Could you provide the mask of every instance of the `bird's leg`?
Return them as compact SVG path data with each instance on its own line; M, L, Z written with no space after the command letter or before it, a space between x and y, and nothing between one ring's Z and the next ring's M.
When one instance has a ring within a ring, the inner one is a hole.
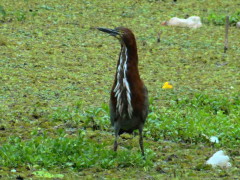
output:
M117 144L118 136L119 135L115 136L114 147L114 151L117 151L118 143Z
M114 126L115 132L115 136L114 147L114 151L117 151L118 143L118 141L117 143L119 135L118 134L120 129L118 124L116 123Z
M145 159L144 149L143 144L143 137L142 133L143 129L141 126L139 129L139 143L141 150L143 158Z

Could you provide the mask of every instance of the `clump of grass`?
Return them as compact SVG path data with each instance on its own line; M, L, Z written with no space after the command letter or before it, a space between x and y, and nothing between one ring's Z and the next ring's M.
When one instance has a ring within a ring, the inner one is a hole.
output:
M23 11L16 11L15 13L14 11L15 18L19 21L25 21L26 19L26 17L27 13Z
M225 24L226 20L226 14L222 14L212 13L210 14L208 14L210 15L206 17L206 22L211 24L218 25L220 26ZM230 15L229 20L230 25L235 25L239 20L240 22L240 12L236 12L236 13Z
M72 126L80 126L83 128L91 128L94 130L108 130L110 126L109 123L109 116L108 114L109 108L107 104L102 104L102 106L100 107L90 107L90 108L86 110L82 110L82 106L81 106L78 101L76 104L71 107L58 108L54 108L54 112L49 115L49 119L52 121L60 121L66 123L67 123Z
M9 16L8 21L12 21L12 18L15 19L19 21L25 21L26 19L26 17L27 13L25 11L21 10L12 11L7 13L4 7L0 5L0 17L2 17L2 22L6 22L7 20L7 16L8 18Z
M85 137L84 135L84 131L80 131L77 137L68 137L65 132L61 130L57 138L51 138L46 132L39 136L37 133L33 133L33 137L29 140L25 141L18 137L11 137L5 144L1 146L0 151L0 166L15 168L20 167L34 167L39 169L44 168L49 169L58 167L63 168L72 168L78 170L94 167L97 168L108 168L119 167L140 166L140 167L152 165L151 160L153 159L154 155L152 151L147 151L147 155L148 159L144 161L139 153L133 152L126 150L119 151L117 154L110 149L107 149L105 143L99 143Z
M196 94L192 97L184 96L186 97L179 97L174 93L166 93L165 97L169 103L170 101L169 107L162 109L161 108L157 109L153 106L153 112L150 113L148 117L147 130L147 135L157 140L162 138L177 141L193 142L197 143L206 141L205 135L211 136L215 136L219 137L222 145L226 145L233 146L238 144L239 142L238 134L240 133L239 122L237 115L239 111L240 106L239 99L237 95L231 99L221 96L211 96L204 94Z
M1 36L0 37L0 46L7 46L7 39L5 37Z
M0 5L0 14L2 17L3 21L4 21L7 14L3 6Z

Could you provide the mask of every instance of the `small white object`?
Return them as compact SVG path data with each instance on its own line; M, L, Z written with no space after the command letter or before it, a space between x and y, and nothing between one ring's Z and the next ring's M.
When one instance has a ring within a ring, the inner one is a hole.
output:
M18 171L15 169L11 169L11 173L12 172L14 173Z
M240 28L240 22L237 22L236 27L239 28Z
M215 143L219 143L219 139L215 136L211 136L210 138L210 142Z
M199 16L192 16L186 19L183 19L176 17L171 18L168 22L167 20L165 23L162 23L169 26L177 26L182 27L195 28L193 29L200 28L202 26L201 19Z
M227 168L231 167L231 163L229 161L229 157L226 155L224 153L221 149L220 151L218 151L214 154L213 155L206 163L207 164L212 165L212 167L216 167L218 166L223 168Z

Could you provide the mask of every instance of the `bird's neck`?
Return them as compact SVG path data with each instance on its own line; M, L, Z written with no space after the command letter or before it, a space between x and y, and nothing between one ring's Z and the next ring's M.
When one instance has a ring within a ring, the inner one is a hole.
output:
M126 81L129 83L131 83L139 78L138 65L138 57L136 45L131 47L127 46L124 44L122 44L121 47L121 51L120 51L118 63L116 73L116 80L119 81Z
M125 68L121 69L125 71L123 72L126 72L126 76L128 77L132 75L137 73L138 75L138 57L136 43L135 43L130 46L131 45L125 45L124 42L121 46L121 49L118 62L118 68L122 66L123 67ZM118 70L117 71L118 73Z
M136 48L128 48L127 46L123 45L121 47L121 51L119 57L116 73L116 84L114 90L115 96L117 99L117 108L119 113L121 114L126 107L128 114L130 118L132 115L133 110L131 100L132 93L131 90L132 83L134 82L134 78L138 78L140 79L138 72L138 66L137 68L138 61L138 57Z

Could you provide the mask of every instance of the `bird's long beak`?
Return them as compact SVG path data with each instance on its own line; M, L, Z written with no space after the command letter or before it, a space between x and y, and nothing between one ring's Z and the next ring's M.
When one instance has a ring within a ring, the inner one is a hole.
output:
M115 36L119 35L119 32L118 31L113 29L103 28L98 27L97 29L103 32L107 33L112 36L117 37Z

